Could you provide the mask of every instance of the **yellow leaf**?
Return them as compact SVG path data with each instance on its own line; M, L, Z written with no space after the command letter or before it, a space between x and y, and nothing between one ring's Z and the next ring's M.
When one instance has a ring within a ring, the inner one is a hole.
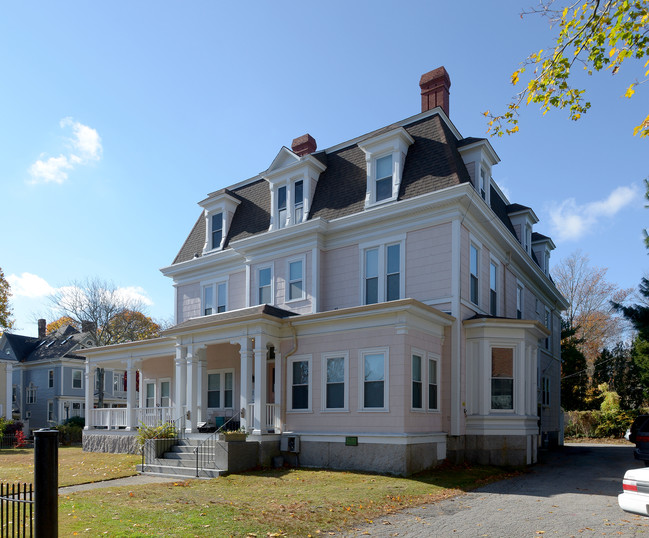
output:
M609 55L609 57L612 57L616 52L618 50L614 47L610 50Z
M636 83L632 83L626 91L624 95L625 97L629 98L633 96L635 92L634 88L635 84Z

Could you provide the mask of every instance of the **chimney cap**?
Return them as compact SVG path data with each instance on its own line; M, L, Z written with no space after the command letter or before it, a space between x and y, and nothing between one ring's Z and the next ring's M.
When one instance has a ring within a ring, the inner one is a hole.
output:
M444 82L446 86L450 88L451 83L449 75L444 66L439 67L426 73L421 76L419 84L422 88L434 82L436 84Z
M300 156L302 156L313 153L317 148L317 144L315 139L308 133L294 139L291 145L291 148L293 152Z
M425 112L439 106L443 110L447 117L449 116L449 108L450 94L449 90L451 83L448 73L444 67L441 66L422 75L420 79L421 99L421 111Z

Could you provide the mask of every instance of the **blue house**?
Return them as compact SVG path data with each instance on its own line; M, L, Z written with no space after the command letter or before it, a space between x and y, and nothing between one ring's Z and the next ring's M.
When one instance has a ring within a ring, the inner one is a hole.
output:
M4 333L0 339L0 362L4 363L7 381L6 400L3 404L5 416L23 421L26 431L52 426L74 416L85 417L85 357L79 354L84 349L93 345L88 334L67 325L48 335L45 320L41 319L39 323L39 337L33 337ZM102 391L95 380L94 392L97 396L101 392L104 405L111 407L125 406L124 373L110 371L104 377L104 387Z

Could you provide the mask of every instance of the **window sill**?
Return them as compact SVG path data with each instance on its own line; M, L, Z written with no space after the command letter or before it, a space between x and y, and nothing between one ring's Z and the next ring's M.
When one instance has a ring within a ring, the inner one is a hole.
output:
M393 202L397 201L397 197L389 197L391 198L384 199L380 201L378 201L370 202L365 205L365 209L368 209L384 205Z
M285 300L284 304L288 305L289 304L297 303L302 301L306 301L308 297L304 296L303 297L294 299Z
M314 412L310 409L297 409L295 410L291 409L287 409L286 412L288 414L310 414Z
M387 408L362 408L358 410L358 412L363 413L389 413L389 409Z
M324 408L326 409L321 409L320 413L325 413L329 414L334 413L348 413L350 412L348 408L330 408L332 409Z

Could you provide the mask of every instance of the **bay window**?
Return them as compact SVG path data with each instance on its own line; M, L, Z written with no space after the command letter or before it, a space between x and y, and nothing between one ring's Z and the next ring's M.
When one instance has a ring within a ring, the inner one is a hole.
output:
M332 354L323 356L324 366L324 409L329 410L340 410L347 409L347 390L346 388L348 375L347 358L347 354Z
M362 372L361 383L362 381L361 392L362 397L361 402L362 410L387 410L388 392L387 378L388 360L388 354L387 349L383 350L369 350L361 351L360 356L360 371Z
M514 405L513 397L514 391L514 350L511 348L501 348L493 347L491 350L491 408L495 410L514 410Z

